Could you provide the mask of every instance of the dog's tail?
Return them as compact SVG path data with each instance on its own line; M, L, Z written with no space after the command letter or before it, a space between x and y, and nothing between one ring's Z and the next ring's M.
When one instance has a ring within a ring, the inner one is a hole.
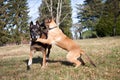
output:
M92 61L88 55L83 52L82 51L82 55L85 55L85 57L95 68L96 66L93 61Z

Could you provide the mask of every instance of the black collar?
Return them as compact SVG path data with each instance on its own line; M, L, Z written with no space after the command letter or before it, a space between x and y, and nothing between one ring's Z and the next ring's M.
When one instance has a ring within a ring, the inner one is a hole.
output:
M58 27L56 26L48 29L51 30Z

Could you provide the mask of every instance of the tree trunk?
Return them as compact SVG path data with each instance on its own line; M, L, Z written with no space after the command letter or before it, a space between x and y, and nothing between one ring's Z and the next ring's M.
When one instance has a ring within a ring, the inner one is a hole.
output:
M113 29L113 36L116 36L116 32L117 22L117 18L115 14L114 18L114 22Z

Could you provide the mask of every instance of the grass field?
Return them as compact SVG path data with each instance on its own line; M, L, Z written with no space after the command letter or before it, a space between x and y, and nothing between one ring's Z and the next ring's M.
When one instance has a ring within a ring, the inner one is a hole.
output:
M42 56L41 52L38 52L34 54L33 63L30 70L28 72L26 65L27 62L29 57L29 45L14 45L10 46L0 47L0 80L120 80L120 37L106 37L108 38L89 39L80 40L76 40L76 44L77 42L81 47L91 58L95 63L97 66L96 68L94 67L88 62L84 58L84 55L83 57L83 61L84 59L86 63L85 67L81 65L81 66L75 69L74 66L73 66L67 62L66 61L66 54L67 52L55 46L53 46L50 56L50 59L46 68L45 69L41 69ZM69 47L69 44L68 45Z

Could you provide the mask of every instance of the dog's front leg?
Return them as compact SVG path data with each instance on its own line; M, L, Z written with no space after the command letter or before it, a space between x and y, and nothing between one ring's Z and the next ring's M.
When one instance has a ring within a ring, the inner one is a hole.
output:
M46 44L51 44L49 39L44 39L40 38L35 41L40 42Z

